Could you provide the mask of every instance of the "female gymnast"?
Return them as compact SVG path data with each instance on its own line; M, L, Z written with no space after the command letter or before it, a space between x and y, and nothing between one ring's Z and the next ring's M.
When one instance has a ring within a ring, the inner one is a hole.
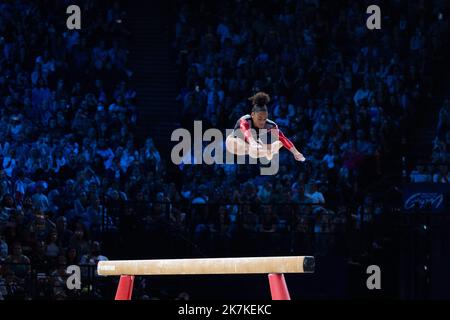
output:
M289 150L297 161L305 161L305 157L297 150L293 144L282 132L278 127L276 123L268 119L268 112L267 105L270 101L269 95L263 92L259 92L250 98L253 106L251 114L242 116L236 123L233 133L226 138L226 147L229 152L238 155L248 155L254 158L259 158L264 157L271 160L275 154L279 152L279 149L283 146ZM261 129L266 129L268 136L267 142L275 140L272 144L263 144L259 137ZM270 140L270 135L274 135L275 139Z

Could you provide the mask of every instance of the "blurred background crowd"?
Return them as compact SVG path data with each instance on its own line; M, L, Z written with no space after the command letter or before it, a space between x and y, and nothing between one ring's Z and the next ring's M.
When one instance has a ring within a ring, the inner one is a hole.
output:
M401 156L399 146L407 133L412 117L426 109L439 81L436 77L448 43L448 18L439 18L446 9L443 1L418 1L403 8L404 1L383 2L383 26L381 31L369 31L365 26L364 4L346 4L310 0L234 1L189 3L181 0L172 2L175 23L170 41L175 58L178 96L173 98L180 126L190 128L195 120L202 120L204 127L232 128L239 117L250 112L249 96L262 90L270 94L269 116L307 158L307 163L297 163L287 151L280 152L280 172L274 176L259 176L258 165L172 165L166 146L154 143L157 137L137 134L136 128L142 107L129 59L131 33L127 26L127 4L119 2L80 0L83 17L82 30L67 30L63 18L68 1L18 1L0 3L0 299L76 298L85 297L110 298L114 281L95 276L95 265L100 260L117 257L211 256L254 255L289 253L322 255L343 254L353 257L366 255L383 247L386 241L386 216L401 208L401 192L394 185L376 196L366 191L392 169L392 161ZM414 164L406 175L410 182L449 183L450 104L448 98L438 100L440 107L428 165ZM89 284L80 291L66 290L67 265L84 265L82 272ZM151 292L140 278L136 296L140 299L174 298L189 299L187 292Z

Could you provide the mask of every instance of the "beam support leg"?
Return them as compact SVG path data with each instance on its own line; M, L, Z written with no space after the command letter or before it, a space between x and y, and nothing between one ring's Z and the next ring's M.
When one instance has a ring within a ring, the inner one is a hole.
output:
M268 276L272 300L291 300L288 289L286 284L285 279L283 274L269 274Z
M115 300L131 300L133 288L134 280L135 277L131 275L121 275L120 278L115 298Z

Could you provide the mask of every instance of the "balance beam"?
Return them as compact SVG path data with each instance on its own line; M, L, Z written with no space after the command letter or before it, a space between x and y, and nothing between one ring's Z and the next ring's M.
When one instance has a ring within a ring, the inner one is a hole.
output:
M97 270L98 274L103 276L134 275L189 275L234 274L272 274L295 273L309 273L314 272L315 264L314 256L285 256L283 257L259 257L237 258L214 258L192 259L175 259L153 260L131 260L101 261L98 263Z

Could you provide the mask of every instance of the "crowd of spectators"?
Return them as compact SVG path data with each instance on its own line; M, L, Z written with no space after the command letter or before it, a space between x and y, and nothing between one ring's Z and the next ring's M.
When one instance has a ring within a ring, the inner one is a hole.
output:
M320 211L336 212L340 206L352 203L361 190L382 175L382 160L388 152L393 152L390 142L401 137L403 122L420 107L430 93L432 66L428 58L441 51L448 30L446 20L441 18L445 3L437 1L436 7L423 1L415 3L397 2L383 3L382 33L367 29L365 23L366 2L354 3L343 6L336 2L323 4L319 1L273 1L259 3L249 1L207 2L194 6L180 1L174 46L178 51L177 63L180 71L179 96L186 128L195 120L202 120L205 127L232 128L239 117L250 112L251 107L248 98L259 90L269 93L272 99L269 109L269 115L307 158L306 164L297 164L288 152L281 151L280 160L281 166L277 176L261 177L251 165L182 166L183 178L181 197L193 203L235 202L240 203L304 203L299 213L311 216L317 223L317 229L327 229L328 218L315 218ZM256 211L252 221L256 223L263 220L262 210ZM234 220L233 206L229 206L225 213ZM440 114L445 122L446 107ZM198 230L203 230L204 221L198 224ZM444 124L440 124L441 131L446 133ZM326 206L314 205L326 202Z
M41 297L63 299L75 293L65 287L66 266L73 264L92 266L82 272L89 273L99 260L107 259L102 253L102 229L105 224L117 229L112 215L122 213L111 209L108 217L104 215L106 207L117 209L116 202L128 200L128 195L133 194L137 184L148 185L157 177L161 159L150 137L143 145L138 145L133 132L137 117L136 93L129 84L133 74L127 67L128 53L125 43L129 33L122 23L126 17L119 3L86 0L81 3L84 24L82 30L67 30L64 12L68 4L64 1L24 1L4 2L0 4L0 246L0 295L2 299ZM147 196L151 192L141 189Z
M433 142L433 148L432 161L436 168L433 173L433 183L450 183L450 174L449 170L450 160L450 148L449 150L450 142L450 102L448 98L444 100L443 105L439 110L437 130L437 134L435 139Z
M437 134L435 139L433 143L433 149L432 162L436 165L437 169L433 173L433 183L450 183L450 174L449 170L450 162L450 102L448 98L444 100L443 105L439 110L437 130Z
M442 106L439 110L438 119L435 138L432 143L432 154L430 163L417 165L414 170L410 173L410 181L414 183L450 183L450 177L449 167L450 163L450 152L449 148L450 142L450 103L447 97L443 102Z

